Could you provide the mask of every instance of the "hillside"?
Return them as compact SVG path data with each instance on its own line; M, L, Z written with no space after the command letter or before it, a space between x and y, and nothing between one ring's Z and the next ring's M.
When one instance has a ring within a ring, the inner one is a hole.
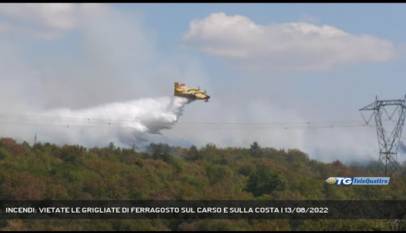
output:
M151 144L146 152L138 152L132 149L117 148L113 144L104 148L89 148L73 145L58 146L50 144L39 144L18 143L8 138L2 138L0 142L0 199L5 200L126 200L130 199L145 200L149 199L158 200L348 200L383 200L406 199L406 167L402 166L393 174L390 186L377 186L343 187L325 184L324 180L331 176L382 176L377 163L371 163L364 166L345 165L338 161L331 163L324 163L309 159L308 155L298 150L278 150L271 148L261 148L256 142L249 148L219 148L211 144L201 148L192 147L188 148L173 147L163 144ZM0 226L2 230L180 230L341 230L359 229L380 230L391 230L392 221L384 220L289 220L285 219L275 220L197 220L191 221L171 220L23 220L0 220ZM402 222L400 226L406 229L406 225Z

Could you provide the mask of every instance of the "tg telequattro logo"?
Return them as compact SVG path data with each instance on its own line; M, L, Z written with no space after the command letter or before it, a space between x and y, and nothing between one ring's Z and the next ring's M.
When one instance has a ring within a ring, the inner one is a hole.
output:
M390 177L330 177L324 181L329 184L342 185L388 185L390 181Z

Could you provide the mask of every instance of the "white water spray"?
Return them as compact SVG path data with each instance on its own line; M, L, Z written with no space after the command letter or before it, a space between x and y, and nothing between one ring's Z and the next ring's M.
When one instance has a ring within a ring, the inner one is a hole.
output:
M79 144L89 146L94 146L105 145L111 142L121 146L133 146L141 143L147 141L151 134L160 134L162 129L170 129L177 122L183 111L184 106L191 102L188 99L179 97L163 97L159 98L148 98L125 102L112 103L85 109L74 110L65 108L57 109L39 113L32 113L17 117L15 116L11 118L16 123L23 123L28 124L32 134L38 131L40 141L47 141L62 144Z

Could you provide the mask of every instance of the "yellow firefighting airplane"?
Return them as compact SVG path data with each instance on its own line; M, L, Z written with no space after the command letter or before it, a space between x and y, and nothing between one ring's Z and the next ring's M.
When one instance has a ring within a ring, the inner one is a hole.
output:
M185 85L186 84L175 82L175 84L174 95L176 96L188 98L193 100L197 99L198 100L205 100L206 103L209 99L211 97L206 94L206 91L204 91L199 88L190 88Z

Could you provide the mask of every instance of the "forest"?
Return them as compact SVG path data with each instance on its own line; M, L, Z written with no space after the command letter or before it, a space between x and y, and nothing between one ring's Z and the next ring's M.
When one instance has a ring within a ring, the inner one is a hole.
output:
M382 176L381 163L372 161L361 164L345 164L339 161L325 163L312 159L305 153L296 149L279 149L263 147L254 141L249 148L220 148L211 143L199 148L195 146L188 148L170 146L166 144L150 144L145 150L139 151L133 148L119 148L112 143L106 147L88 148L78 145L66 145L60 146L47 143L37 143L33 145L26 142L19 143L10 138L1 138L0 143L0 200L401 200L406 199L406 164L399 164L399 168L391 175L391 184L387 186L353 186L345 187L326 184L325 179L332 176ZM326 219L309 220L287 219L207 219L193 220L171 219L78 219L1 219L0 230L162 230L257 230L394 230L393 220L352 219L348 220ZM406 231L406 221L401 220L396 227Z

